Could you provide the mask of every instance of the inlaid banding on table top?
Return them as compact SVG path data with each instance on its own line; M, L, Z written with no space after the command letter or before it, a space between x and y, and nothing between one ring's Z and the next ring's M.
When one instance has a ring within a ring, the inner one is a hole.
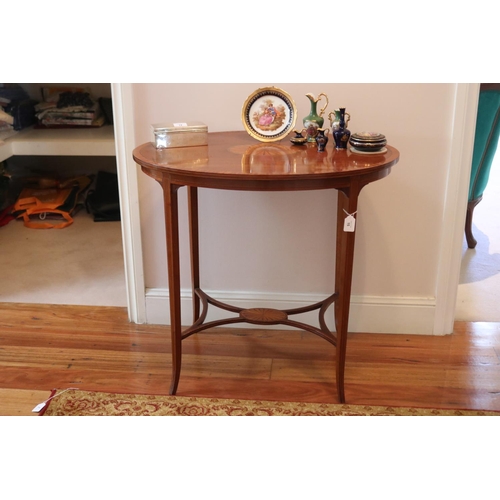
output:
M240 317L247 321L251 323L262 324L278 324L288 319L288 315L284 311L268 308L253 308L249 309L246 309L240 312Z

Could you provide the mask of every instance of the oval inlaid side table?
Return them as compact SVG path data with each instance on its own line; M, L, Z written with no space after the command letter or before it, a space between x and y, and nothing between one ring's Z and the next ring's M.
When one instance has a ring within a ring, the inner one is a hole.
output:
M325 152L318 152L314 145L294 146L285 140L278 143L260 143L244 132L239 132L208 133L208 145L157 150L152 143L146 143L134 149L133 158L145 173L159 182L163 188L165 219L172 344L172 374L170 395L176 394L180 378L182 355L182 340L193 334L213 327L244 322L259 325L279 324L299 328L316 334L336 347L336 385L339 402L345 403L344 378L355 237L355 229L346 225L346 214L356 214L360 190L368 184L386 177L399 159L399 151L388 145L384 153L362 154L328 147ZM207 295L200 286L198 220L198 188L255 191L293 191L334 189L338 191L337 212L335 280L334 292L322 301L302 308L279 310L260 308L244 309L220 302ZM178 188L187 186L193 298L193 325L183 330L181 323L180 268L179 242ZM210 305L238 314L229 318L206 322L207 311ZM293 320L292 315L318 310L320 327ZM325 312L334 303L335 332L330 331L325 322Z

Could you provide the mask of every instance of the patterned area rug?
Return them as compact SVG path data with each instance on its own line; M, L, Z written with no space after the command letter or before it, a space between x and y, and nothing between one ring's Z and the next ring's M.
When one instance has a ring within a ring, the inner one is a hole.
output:
M50 400L40 414L47 416L489 416L500 416L500 412L460 410L448 410L413 408L311 403L277 402L230 399L215 399L173 396L128 395L70 390L53 393Z

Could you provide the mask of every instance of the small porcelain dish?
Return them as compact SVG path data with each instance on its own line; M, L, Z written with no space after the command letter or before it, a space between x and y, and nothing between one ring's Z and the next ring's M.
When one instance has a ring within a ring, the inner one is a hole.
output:
M383 148L371 151L363 150L359 150L351 146L350 147L350 151L354 153L367 155L374 154L382 154L388 151L386 147L383 147Z
M289 140L295 145L303 145L307 142L307 138L303 137L294 137Z
M387 143L387 141L384 135L376 132L363 132L359 133L353 133L349 140L349 144L357 150L360 151L378 151L385 147Z
M295 130L294 129L295 136L290 139L291 142L295 145L302 145L306 143L307 142L307 138L303 136L301 131Z

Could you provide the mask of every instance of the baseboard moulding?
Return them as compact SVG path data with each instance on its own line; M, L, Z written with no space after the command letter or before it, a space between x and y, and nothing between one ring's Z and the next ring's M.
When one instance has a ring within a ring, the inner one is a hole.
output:
M353 296L351 300L349 332L405 334L436 335L444 335L452 332L434 332L436 301L435 297L393 297L371 296ZM244 308L268 308L281 310L301 307L324 300L325 296L317 294L277 293L218 291L206 291L210 296L219 301ZM148 288L146 292L146 323L170 325L169 296L168 289L160 288ZM191 290L183 289L181 293L182 325L192 325L192 301ZM231 313L209 306L207 321L230 317ZM318 327L317 311L300 315L300 320ZM327 318L328 325L334 331L333 306L331 306ZM246 328L257 328L253 324L239 323L231 327ZM288 329L281 325L265 327L271 329Z

